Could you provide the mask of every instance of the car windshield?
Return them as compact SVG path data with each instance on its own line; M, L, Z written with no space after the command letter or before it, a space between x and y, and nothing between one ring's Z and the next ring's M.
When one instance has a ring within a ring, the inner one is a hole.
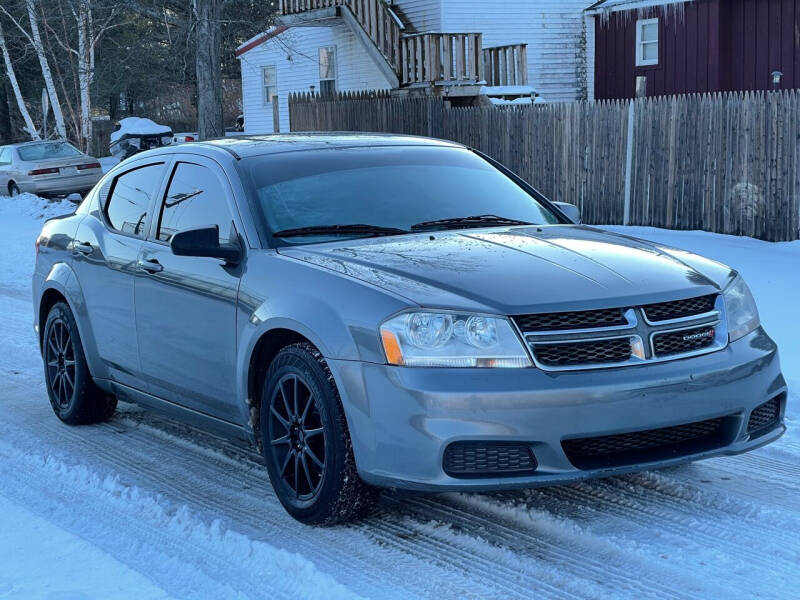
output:
M515 182L476 154L463 148L441 147L395 146L389 147L348 148L292 152L246 158L241 163L250 171L256 191L258 212L270 234L281 233L275 240L276 245L301 244L366 236L409 231L429 231L480 226L558 223L558 218Z
M18 154L23 161L40 161L44 160L80 156L81 152L73 146L67 142L42 142L44 143L29 144L18 147Z

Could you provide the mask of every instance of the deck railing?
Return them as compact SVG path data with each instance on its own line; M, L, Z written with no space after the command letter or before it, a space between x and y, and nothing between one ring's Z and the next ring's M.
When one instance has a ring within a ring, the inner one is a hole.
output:
M489 86L528 85L527 44L514 44L487 48L483 48L483 57L485 78Z
M383 0L280 0L281 14L288 15L302 13L317 9L336 7L346 7L351 13L395 71L399 73L401 69L400 40L402 27L396 16Z
M479 33L424 33L405 36L401 37L401 52L402 60L401 83L407 85L426 82L463 84L480 82L483 77L483 64L481 52L483 36Z

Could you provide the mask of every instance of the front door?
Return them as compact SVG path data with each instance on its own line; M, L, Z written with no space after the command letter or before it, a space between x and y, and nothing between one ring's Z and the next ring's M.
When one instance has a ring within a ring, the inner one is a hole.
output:
M218 225L222 244L237 234L233 217L235 210L230 186L222 170L212 161L193 156L174 162L166 191L158 209L150 235L139 257L140 274L135 283L136 320L141 367L151 393L164 399L224 420L241 424L246 418L246 411L236 400L236 309L241 267L231 267L214 258L177 256L171 252L169 241L175 232L203 226Z

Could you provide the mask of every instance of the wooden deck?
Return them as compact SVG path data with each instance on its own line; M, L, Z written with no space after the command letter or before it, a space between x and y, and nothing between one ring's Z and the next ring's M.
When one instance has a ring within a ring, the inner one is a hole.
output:
M334 8L342 17L354 19L397 76L398 87L441 86L451 89L455 86L469 86L476 89L483 82L486 72L489 85L527 85L527 69L526 44L521 44L483 49L482 34L478 32L455 33L433 32L405 34L402 21L383 0L280 0L281 14L290 18L293 25L302 24L304 14L309 24L322 22L322 16L329 19Z

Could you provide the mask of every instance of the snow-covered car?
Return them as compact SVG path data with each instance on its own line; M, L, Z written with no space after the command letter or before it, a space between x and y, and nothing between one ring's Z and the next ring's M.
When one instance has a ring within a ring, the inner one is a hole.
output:
M101 165L97 159L82 152L68 142L62 141L35 141L9 145L0 147L0 194L17 195L22 192L28 192L40 195L65 195L73 193L82 194L92 188L99 180L102 175Z
M173 142L173 133L170 127L158 124L148 118L129 117L120 120L117 129L111 133L109 150L111 155L123 160L140 152L169 145Z
M731 268L687 252L581 225L577 207L553 203L498 163L459 144L413 137L360 134L301 134L227 139L149 151L113 167L72 216L48 221L40 233L33 285L35 315L50 402L58 417L70 425L108 420L119 398L161 410L219 434L251 441L261 450L277 497L291 515L307 523L338 523L365 513L380 487L426 491L487 491L567 483L750 451L782 436L787 391L775 343L762 328L755 302L741 276Z

